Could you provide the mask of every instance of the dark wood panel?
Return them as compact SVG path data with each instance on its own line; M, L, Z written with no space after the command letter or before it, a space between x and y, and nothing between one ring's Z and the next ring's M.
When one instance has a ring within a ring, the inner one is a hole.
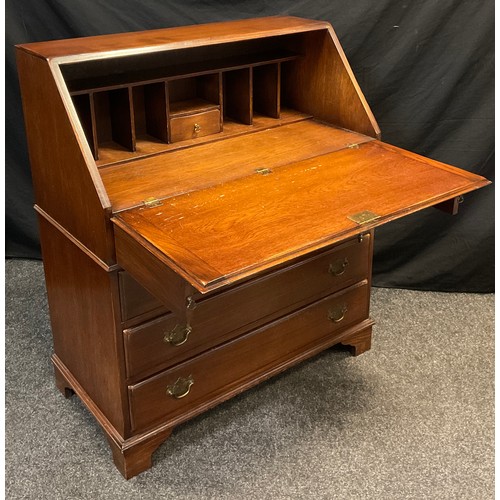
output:
M97 141L99 146L109 144L113 142L116 143L116 147L121 147L128 151L134 151L135 147L135 134L133 104L133 99L130 88L124 88L111 91L97 92L93 94L95 111Z
M78 136L79 120L69 95L59 93L58 84L64 87L58 68L51 67L46 61L19 50L16 54L22 95L26 129L36 204L106 264L114 264L114 253L112 231L107 214L110 210L110 203L99 175L84 133Z
M144 98L146 129L148 134L159 139L164 142L168 142L168 121L167 112L168 106L167 89L165 83L158 83L144 86Z
M327 337L331 338L338 334L338 341L342 340L339 334L349 326L359 323L367 317L369 292L368 288L365 284L327 298L265 327L197 357L174 368L129 388L133 429L142 430L159 420L166 421L193 410L250 379L257 378L271 366L277 366L296 356L299 352ZM176 399L168 395L167 391L178 379L191 377L194 382L189 394L181 399Z
M168 51L168 63L163 62L158 66L136 69L133 63L140 61L135 58L133 62L128 61L128 70L109 74L92 76L92 68L87 71L85 76L74 80L70 74L67 80L69 89L72 95L96 91L111 90L123 87L166 82L172 83L179 79L185 79L213 74L228 71L234 71L251 66L256 67L263 64L287 62L295 59L298 55L285 51L268 51L256 54L243 54L225 57L229 47L225 46L222 52L216 50L211 57L204 57L206 50L200 50L200 54L196 63L185 63L186 51ZM120 63L125 62L120 57ZM92 66L98 62L94 60ZM79 73L86 73L79 69ZM67 68L64 73L68 73Z
M197 92L196 77L190 77L188 78L184 78L178 79L168 82L168 93L170 105L176 102L180 102L188 100L193 99L197 96Z
M223 73L223 91L224 95L223 100L224 118L226 117L251 126L253 113L252 102L252 67Z
M57 40L49 42L37 42L19 46L24 50L44 58L59 57L68 57L117 50L128 50L132 52L139 48L142 52L149 46L152 50L156 50L163 45L181 48L192 46L230 42L281 35L310 30L325 29L329 26L327 22L304 19L295 17L276 17L264 18L212 23L195 26L189 26L136 32L132 33L123 33L65 40Z
M59 231L43 218L39 217L41 241L54 347L54 352L69 370L115 428L122 436L126 436L128 429L126 388L122 382L125 374L123 346L119 321L118 286L116 273L110 273L105 271Z
M380 138L380 129L361 91L337 37L330 25L329 30L311 33L301 39L295 50L305 56L283 65L283 73L282 77L283 87L282 103L304 112L312 114L316 118L344 128L374 137Z
M173 112L180 112L176 108L176 103L185 101L200 100L217 106L220 105L220 72L188 78L182 78L169 81L168 86L170 109Z
M218 73L204 75L197 78L197 96L207 101L215 104L220 105L221 89L221 83L222 75L219 71Z
M98 159L97 142L94 110L93 95L91 94L81 94L73 97L73 102L89 145L95 159Z
M158 310L163 313L164 307L161 302L149 293L126 272L123 271L118 273L120 291L121 313L122 321L126 321L149 312Z
M233 337L239 332L253 328L277 318L324 296L360 281L368 279L371 259L371 239L369 234L360 242L357 238L347 243L336 246L334 249L286 268L200 301L192 312L189 324L181 321L174 315L163 316L148 323L125 331L125 345L128 377L144 377L195 355ZM176 335L171 341L164 341L169 334Z
M111 114L109 92L95 92L93 96L95 112L96 133L98 144L111 142L113 137L112 129Z
M280 114L280 73L280 64L269 64L253 68L253 88L254 110L255 111L274 118L279 118Z
M113 90L109 92L110 108L112 135L112 139L119 144L131 151L135 151L135 134L133 120L133 112L132 108L133 102L130 88Z
M134 120L136 139L147 134L146 115L146 110L144 85L132 87L132 96L133 104Z

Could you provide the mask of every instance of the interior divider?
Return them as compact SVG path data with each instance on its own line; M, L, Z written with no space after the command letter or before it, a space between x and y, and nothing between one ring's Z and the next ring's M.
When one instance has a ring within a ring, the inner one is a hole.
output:
M118 89L115 91L110 92L110 105L113 140L124 146L131 151L135 151L135 133L133 107L132 91L131 86L123 89Z
M252 84L252 67L237 70L224 72L224 116L248 125L252 125L253 113Z
M154 84L148 85L144 87L146 126L147 132L154 137L158 138L164 142L168 142L168 88L166 82L160 82Z
M131 151L135 151L135 137L133 107L132 91L130 87L126 87L109 91L98 92L94 93L94 100L96 131L98 146L107 145L111 143L115 143Z
M262 119L281 119L281 102L287 97L282 95L282 62L274 60L259 62L248 66L178 77L174 76L158 81L146 81L119 87L73 92L72 98L90 148L96 161L103 165L126 159L128 151L138 157L163 151L171 144L224 132L231 134L244 132L240 125L253 125L266 128L268 122ZM193 135L186 132L195 126L203 131ZM219 110L219 126L214 125L215 110Z
M224 96L223 79L223 75L222 71L218 71L218 94L219 100L218 100L220 108L220 130L223 131L224 119L223 120L224 114Z
M278 119L280 116L280 94L281 66L279 62L275 64L270 64L260 65L253 68L253 105L254 111L270 117Z
M73 96L73 102L88 143L93 155L94 159L98 160L98 148L96 131L94 107L93 93L77 94Z

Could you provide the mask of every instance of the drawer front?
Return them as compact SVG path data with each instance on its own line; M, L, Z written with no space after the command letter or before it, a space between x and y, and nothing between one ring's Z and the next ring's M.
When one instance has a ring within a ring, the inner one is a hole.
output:
M167 422L210 406L210 401L221 400L221 395L234 393L238 386L248 386L252 380L256 382L277 367L299 356L308 350L312 351L315 345L325 344L325 340L331 341L330 346L341 340L342 332L368 318L369 286L365 283L353 287L343 292L332 295L248 334L205 353L129 388L132 425L135 430L143 430L160 420Z
M150 294L125 271L118 272L119 281L121 310L121 317L123 322L154 310L160 310L165 309L161 302L160 302Z
M370 235L366 235L362 242L355 239L340 245L326 252L271 274L202 300L192 312L190 327L178 321L174 315L168 315L135 328L125 330L125 347L128 377L140 375L145 376L184 360L244 332L264 324L322 297L358 282L368 277L371 258L371 248Z
M217 133L221 131L220 112L217 108L212 110L189 115L171 118L170 123L170 142L176 142L201 137Z

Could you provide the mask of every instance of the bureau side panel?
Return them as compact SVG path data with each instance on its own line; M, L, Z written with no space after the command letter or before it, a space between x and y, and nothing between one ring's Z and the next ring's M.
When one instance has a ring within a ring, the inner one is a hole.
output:
M114 259L113 237L108 215L110 205L81 126L57 65L51 66L47 61L31 55L21 50L17 50L17 64L22 95L25 123L36 203L45 212L106 264L112 264Z
M123 344L119 327L119 305L117 273L106 272L93 260L42 217L39 217L40 231L50 315L54 344L54 352L118 432L124 437L128 428L126 390L122 383L124 376L123 353Z
M380 138L380 129L366 100L358 84L337 37L331 27L327 29L309 33L301 38L297 46L292 49L303 56L291 62L283 65L283 74L282 78L283 92L282 100L283 104L312 115L318 119L335 125L373 137Z

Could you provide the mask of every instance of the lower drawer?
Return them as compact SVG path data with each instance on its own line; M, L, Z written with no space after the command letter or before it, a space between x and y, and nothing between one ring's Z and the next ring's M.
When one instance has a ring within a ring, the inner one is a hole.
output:
M129 387L131 422L134 431L146 429L158 421L168 421L190 416L201 408L210 406L210 401L220 400L223 395L233 392L240 385L248 385L249 381L258 379L275 367L297 357L301 351L306 351L316 344L322 343L326 337L331 337L333 346L335 336L340 337L342 331L368 318L369 300L369 286L364 282L344 291L327 297L313 304L241 337L200 355L144 381Z
M332 249L296 263L278 271L235 287L227 291L201 300L193 311L189 327L173 314L167 315L124 331L126 363L128 377L142 378L185 360L250 330L274 320L317 300L363 280L368 276L371 257L371 237L367 234L362 242L354 239L336 246Z

